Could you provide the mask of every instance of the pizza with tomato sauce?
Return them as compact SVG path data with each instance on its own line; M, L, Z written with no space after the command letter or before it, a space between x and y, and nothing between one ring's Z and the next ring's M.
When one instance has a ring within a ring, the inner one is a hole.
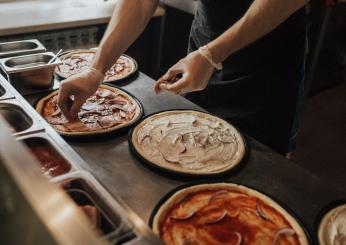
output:
M141 108L138 102L131 96L122 90L110 86L102 85L98 89L95 94L88 98L82 106L80 111L78 114L78 120L72 121L68 121L62 113L58 105L58 90L52 93L38 102L36 109L57 132L63 135L69 136L78 135L91 135L108 133L130 125L138 120L142 114ZM71 102L74 99L72 95Z
M167 200L163 204L156 213L153 219L153 229L167 245L185 245L189 244L218 245L238 245L242 244L257 245L305 245L309 244L308 240L302 228L299 224L291 215L275 202L266 196L252 189L242 186L230 183L216 183L212 184L204 184L192 186L178 191Z
M55 72L58 75L63 78L67 78L73 75L81 72L87 68L90 67L97 51L91 50L79 50L77 51L73 51L66 54L61 57L62 64L56 67ZM121 55L113 66L106 72L105 77L105 81L109 82L123 79L131 75L136 72L137 66L136 62L130 57L126 55Z

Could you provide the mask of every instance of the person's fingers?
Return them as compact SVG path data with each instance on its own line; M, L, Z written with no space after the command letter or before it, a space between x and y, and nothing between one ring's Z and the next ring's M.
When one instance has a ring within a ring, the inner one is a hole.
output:
M76 95L75 96L75 97L69 113L70 113L70 118L75 119L79 118L78 117L78 113L83 105L87 98L86 96Z
M174 66L170 68L162 78L163 80L170 81L176 77L177 75L182 73L183 71L181 67L179 66L181 65L174 65Z
M156 94L159 94L161 92L160 85L164 83L166 83L166 81L161 78L159 80L155 82L154 86L154 90Z
M161 79L157 81L154 85L154 89L156 94L158 94L163 91L161 90L166 90L168 85L176 82L180 79L176 77L174 78L173 79L169 81L163 80Z
M170 84L166 84L164 85L166 86L161 88L163 89L170 92L178 94L187 91L187 88L189 84L189 78L187 76L183 76L183 77L174 83Z
M154 85L154 90L156 94L160 93L165 87L167 83L172 83L177 81L176 77L180 74L183 73L183 69L182 69L180 64L178 63L177 63L166 72Z
M160 83L159 86L160 91L167 90L167 83Z
M70 118L69 98L69 93L62 89L59 90L58 99L58 105L64 116L68 119Z

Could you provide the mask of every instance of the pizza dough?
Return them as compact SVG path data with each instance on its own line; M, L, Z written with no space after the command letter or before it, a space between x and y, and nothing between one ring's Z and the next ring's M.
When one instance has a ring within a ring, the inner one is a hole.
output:
M196 174L201 175L222 173L235 167L240 163L244 156L245 152L245 144L242 137L235 128L225 121L206 113L188 110L183 110L179 111L167 111L152 115L141 122L133 131L131 141L135 149L142 157L156 166L177 172L191 174Z
M288 245L304 245L309 244L306 236L303 230L295 219L287 212L275 202L266 196L256 191L243 186L230 183L215 183L213 184L204 184L192 186L178 191L165 201L158 210L153 219L153 231L160 236L163 241L168 245L199 244L211 245L232 244L237 245L241 244L252 245L262 244L263 245L279 245L283 244Z
M105 85L101 85L93 96L89 97L82 107L80 112L78 114L78 121L70 122L65 118L57 104L58 96L58 90L52 93L38 102L36 110L49 122L57 131L58 133L69 136L78 135L89 135L102 134L120 129L137 121L140 117L142 112L140 106L137 101L133 99L130 95L119 89Z
M319 229L318 235L319 241L321 245L345 245L346 243L346 204L337 207L327 213L323 218L320 224Z
M62 64L56 67L55 72L57 74L61 77L66 78L70 77L72 75L77 74L81 72L87 68L90 67L97 51L87 50L76 50L78 51L73 51L66 54L61 57ZM137 68L137 65L133 59L126 55L121 55L114 65L109 69L105 75L105 81L114 81L126 78L127 77L135 72Z

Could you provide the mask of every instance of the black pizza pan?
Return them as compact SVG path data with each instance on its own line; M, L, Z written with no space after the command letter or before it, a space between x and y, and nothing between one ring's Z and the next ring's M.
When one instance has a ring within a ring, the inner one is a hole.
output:
M161 175L163 175L169 178L178 179L194 179L199 178L197 179L216 178L221 178L238 172L244 167L249 155L249 146L246 142L245 138L242 135L241 131L232 125L239 133L244 144L244 155L241 161L234 167L225 171L217 173L198 174L186 173L173 170L162 167L150 161L141 155L136 149L132 142L133 133L135 128L142 122L148 118L157 114L165 112L174 111L190 111L201 112L207 114L225 121L225 120L211 114L207 112L189 109L173 109L171 110L165 110L157 112L147 115L137 122L128 133L128 143L130 151L139 161L141 163L146 167L152 170L157 172Z
M131 93L124 89L113 84L107 84L103 84L105 85L113 87L120 90L125 93L129 95L138 105L140 110L139 114L136 120L133 121L129 124L123 127L118 128L113 131L105 132L101 132L96 134L84 135L71 135L61 134L57 131L56 131L59 135L68 140L73 141L84 141L89 139L95 141L101 141L114 138L115 136L119 136L127 133L130 128L139 121L140 121L144 114L144 109L142 104L138 98ZM58 89L54 90L49 92L50 93L45 93L38 99L36 101L33 106L36 109L38 103L41 99L54 92L58 90Z
M293 211L288 207L281 202L266 193L258 189L248 185L244 185L236 182L227 180L223 181L217 180L212 180L207 179L203 180L199 180L190 182L176 187L170 191L160 198L154 207L149 217L148 224L152 230L153 226L153 223L155 216L163 204L171 197L176 193L181 190L194 186L205 184L223 184L221 183L239 185L253 190L258 192L270 198L271 199L280 206L288 213L293 217L302 229L306 236L309 244L312 245L316 243L312 242L311 236L308 231L305 225Z
M346 205L346 199L336 199L338 200L334 200L324 206L319 213L316 218L314 224L314 231L315 235L314 239L316 240L316 244L319 244L319 237L318 239L319 227L321 222L325 215L334 209L340 206L345 205Z
M121 84L126 83L132 80L131 78L135 78L138 73L138 65L137 61L133 58L125 54L120 55L123 56L129 59L133 62L134 66L133 71L132 71L128 74L125 76L118 79L109 80L105 80L104 83L116 83L117 85ZM66 55L67 55L72 52L84 51L97 51L94 49L75 49L73 50L69 50L61 53L58 57L61 59ZM66 78L55 72L54 73L59 80L63 80L66 79Z

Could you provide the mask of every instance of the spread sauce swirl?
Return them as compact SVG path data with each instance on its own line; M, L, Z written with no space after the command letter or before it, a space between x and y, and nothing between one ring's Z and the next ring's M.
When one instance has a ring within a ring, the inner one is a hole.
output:
M162 213L159 223L158 233L164 242L169 245L201 244L210 245L221 245L225 244L234 245L238 245L242 244L253 245L261 244L266 245L277 245L281 244L290 245L295 245L302 244L298 238L299 233L293 228L284 215L265 201L257 197L233 189L221 188L205 189L189 192L182 196L180 200L170 206L166 211Z
M241 137L235 129L225 121L205 113L193 111L170 111L158 114L144 120L137 128L134 135L136 143L136 147L142 156L159 166L187 172L212 173L222 171L240 162L244 152L244 144Z
M323 219L322 224L320 227L319 234L320 244L323 245L342 245L346 244L346 204L339 206L329 212Z

